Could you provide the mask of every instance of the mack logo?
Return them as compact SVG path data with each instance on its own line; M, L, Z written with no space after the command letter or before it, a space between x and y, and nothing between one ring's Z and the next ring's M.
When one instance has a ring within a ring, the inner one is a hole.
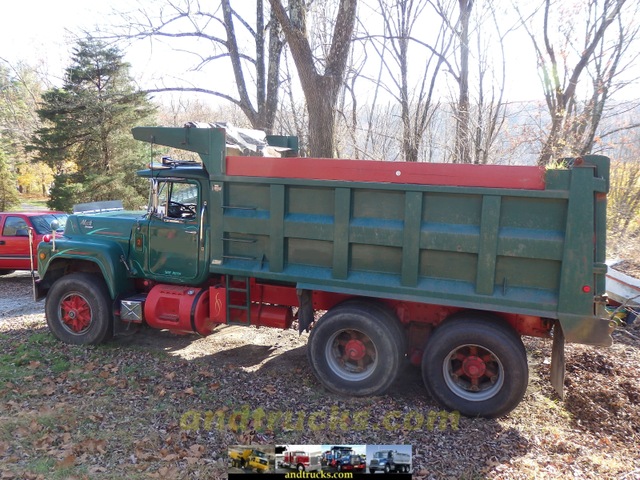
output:
M86 228L93 228L92 220L88 219L84 219L82 220L81 220L80 224Z

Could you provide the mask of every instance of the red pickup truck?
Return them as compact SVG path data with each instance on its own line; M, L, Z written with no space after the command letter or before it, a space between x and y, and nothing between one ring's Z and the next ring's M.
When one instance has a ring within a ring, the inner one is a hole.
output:
M29 229L33 227L33 246L31 252L33 260L33 269L37 268L37 246L45 234L51 234L51 222L57 220L59 225L58 233L62 233L68 216L66 213L54 211L30 211L26 212L0 212L0 276L9 274L16 270L30 270L31 266L29 242Z

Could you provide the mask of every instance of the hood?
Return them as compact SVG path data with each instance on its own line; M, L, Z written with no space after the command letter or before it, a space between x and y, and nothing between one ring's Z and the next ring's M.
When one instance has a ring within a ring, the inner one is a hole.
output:
M70 215L67 222L65 230L65 236L72 237L79 235L109 237L115 240L129 240L132 227L135 223L143 219L146 215L146 211L119 211L94 214L78 214Z

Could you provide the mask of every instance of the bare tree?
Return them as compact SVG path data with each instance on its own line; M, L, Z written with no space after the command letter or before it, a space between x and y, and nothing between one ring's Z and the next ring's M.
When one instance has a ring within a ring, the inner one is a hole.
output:
M341 86L343 81L351 44L351 38L354 30L357 6L357 0L340 0L333 28L331 42L327 52L321 59L316 58L309 39L306 22L308 5L302 0L288 0L288 14L281 0L269 0L274 14L281 25L295 64L307 105L309 120L309 152L311 156L326 157L334 157L334 143L335 111Z
M444 23L437 31L431 43L417 40L413 31L430 2L426 0L398 0L389 5L386 0L378 0L385 28L385 42L382 46L383 51L391 50L391 60L381 59L396 87L395 96L400 105L403 130L402 149L404 161L418 162L421 143L430 121L438 105L438 100L434 98L436 83L449 50L453 43L453 36L449 35ZM423 64L422 73L416 85L410 85L409 67L413 63L409 59L409 48L411 44L426 47L425 53L416 63Z
M182 84L164 85L147 91L152 92L192 92L208 94L225 100L239 107L244 113L253 127L269 132L273 130L277 107L280 81L280 63L284 42L278 22L271 16L269 22L265 23L265 9L264 0L255 0L255 23L245 18L232 7L230 0L220 0L218 5L207 10L199 0L167 0L160 9L149 10L144 1L138 0L138 10L132 13L123 14L127 29L110 38L122 40L143 39L164 39L177 50L194 57L193 70L199 70L214 67L223 72L225 66L231 66L236 90L235 94L201 85L186 85ZM253 50L241 48L247 38L251 39ZM206 45L199 51L199 45Z
M554 158L566 155L580 155L591 151L604 108L621 65L622 54L627 51L630 42L635 40L637 29L630 31L622 14L626 0L591 0L577 4L563 4L565 18L560 18L564 12L555 10L556 4L551 0L544 0L542 12L542 27L539 32L524 19L524 15L518 10L533 44L541 70L545 100L551 119L551 123L538 160L539 165L546 165ZM592 77L591 94L585 102L580 101L579 82L588 75ZM585 18L584 28L577 34L576 18ZM617 26L616 38L611 39L612 26ZM560 40L555 39L553 33L556 29L560 34ZM575 15L582 5L582 15ZM540 15L534 14L532 18L536 19ZM637 10L637 5L631 7Z
M456 76L459 90L459 94L455 116L456 118L456 146L454 152L454 162L465 163L471 163L470 144L470 110L469 87L469 51L470 35L469 31L470 27L471 14L474 2L473 0L458 0L459 10L458 26L456 30L458 34L458 45L460 54L459 59L459 72Z
M481 9L476 9L475 27L475 53L477 72L477 98L475 108L475 120L470 119L469 133L472 150L468 158L472 163L481 164L489 163L492 159L494 145L500 134L507 117L507 106L504 102L506 79L506 67L505 44L508 35L512 32L514 27L502 27L503 20L497 16L494 1L483 2ZM488 25L493 27L489 32ZM492 33L496 34L495 38Z

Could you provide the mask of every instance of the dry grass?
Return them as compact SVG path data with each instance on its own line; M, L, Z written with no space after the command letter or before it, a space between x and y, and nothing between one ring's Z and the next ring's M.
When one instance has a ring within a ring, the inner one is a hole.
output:
M616 332L612 349L567 345L566 401L560 401L549 384L550 342L527 338L531 380L524 401L511 414L496 420L461 418L458 423L440 425L439 408L424 391L419 370L408 366L387 395L371 398L339 397L322 390L306 363L306 335L263 328L221 327L208 337L176 336L150 329L97 347L69 346L56 341L47 331L43 314L33 308L28 316L11 309L0 321L0 479L67 479L226 478L228 444L413 444L414 478L518 479L543 478L640 479L640 370L640 324ZM272 415L272 423L255 419L258 411ZM329 418L320 428L314 428L310 420ZM20 291L14 291L11 298L20 298Z
M321 444L326 443L375 444L398 443L414 445L414 478L640 478L640 465L636 448L640 443L640 381L637 364L640 342L626 334L617 334L618 343L609 350L570 345L567 349L567 400L561 403L548 383L550 344L534 339L527 341L532 376L525 400L512 414L497 420L461 418L456 430L449 424L442 430L403 422L410 411L413 419L439 410L423 390L418 370L408 368L390 395L366 399L341 398L323 391L305 364L304 341L293 332L232 328L224 328L208 338L176 337L151 330L98 347L78 347L60 344L47 333L41 314L0 324L1 367L0 372L0 462L4 465L3 478L222 478L226 476L226 451L228 444ZM213 421L206 425L206 411L241 415L245 404L248 411L291 412L288 424L283 418L269 426L249 422L239 432ZM298 428L296 414L303 412L303 423L315 412L336 413L336 422L321 429ZM183 422L187 412L199 412L197 425ZM368 421L358 424L354 419L362 411ZM637 326L628 332L640 338Z

